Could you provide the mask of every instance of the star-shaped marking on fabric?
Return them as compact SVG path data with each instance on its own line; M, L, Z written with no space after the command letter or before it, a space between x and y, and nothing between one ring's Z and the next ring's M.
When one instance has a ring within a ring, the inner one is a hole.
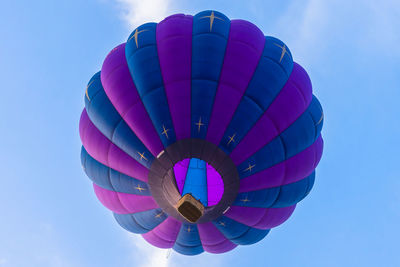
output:
M208 18L210 19L210 33L212 30L214 19L218 19L224 21L223 19L214 15L214 11L213 10L209 16L204 16L199 19Z
M257 165L255 164L251 165L249 162L248 165L249 163L248 167L243 171L246 172L247 171L252 172L252 169Z
M163 130L161 134L164 134L165 135L167 139L169 139L168 132L169 130L170 132L170 129L166 129L164 125L162 126L163 128Z
M88 94L88 90L90 86L91 86L94 81L93 79L87 86L86 89L85 93L88 100L91 101L91 100Z
M147 161L148 160L144 155L145 152L142 153L138 152L137 152L140 156L140 160L144 159L145 160Z
M286 45L282 45L282 46L276 43L274 43L274 45L282 49L280 60L280 62L279 60L280 64L286 53L289 57L291 57L287 49Z
M236 134L235 132L232 136L228 136L229 139L227 145L228 147L231 142L235 142L235 139L234 139L236 135Z
M165 213L162 211L154 216L156 217L154 218L161 218L161 216Z
M139 185L138 185L134 188L140 192L144 191L145 190L147 189L143 188Z
M321 117L317 123L316 125L319 125L322 121L324 118L324 114L322 111Z
M226 225L222 220L221 222L220 220L219 225L225 227Z
M138 35L143 32L147 31L149 30L143 29L145 30L138 31L138 29L136 29L134 34L129 38L128 42L133 38L135 39L135 43L138 49Z
M187 232L189 232L189 234L192 230L192 229L189 225L187 228Z
M250 202L251 200L250 201L246 195L246 198L239 200L242 202L247 203L245 202Z
M198 126L198 132L200 132L201 126L204 126L206 124L202 123L201 118L202 117L200 117L198 122L194 124Z

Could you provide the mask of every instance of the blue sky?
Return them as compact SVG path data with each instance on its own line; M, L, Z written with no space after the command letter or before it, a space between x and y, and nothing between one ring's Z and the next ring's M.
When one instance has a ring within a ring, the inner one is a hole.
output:
M399 246L400 234L400 159L399 155L400 143L400 63L400 1L343 0L248 1L185 1L157 0L23 1L3 2L0 11L0 115L0 169L0 266L188 266L272 266L400 266ZM141 237L130 234L118 226L110 213L96 199L90 182L81 169L79 156L81 144L78 133L79 116L84 104L84 92L88 79L100 69L104 57L113 47L126 40L131 30L145 22L160 19L172 13L194 14L205 9L219 10L229 17L246 19L258 25L266 34L280 38L289 46L295 60L305 67L312 79L314 92L321 101L325 115L323 134L325 145L324 155L317 169L316 183L310 195L299 204L294 214L287 222L271 231L267 238L255 245L242 247L222 255L203 254L194 258L185 257L173 252L167 260L167 251L152 248Z

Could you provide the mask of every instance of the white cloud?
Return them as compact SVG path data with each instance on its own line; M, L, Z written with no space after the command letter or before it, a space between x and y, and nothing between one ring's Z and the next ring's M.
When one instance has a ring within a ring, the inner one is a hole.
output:
M395 51L390 51L390 49L398 48L398 44L400 41L400 2L396 0L394 1L384 1L378 3L374 1L373 2L369 1L366 5L366 17L363 22L366 24L365 40L366 42L378 45L380 48L385 49L389 56L396 52L399 56L398 49L395 49Z
M193 256L188 256L182 255L178 253L173 250L164 249L160 249L151 245L144 240L140 235L128 233L127 236L129 240L129 243L133 246L132 261L133 262L140 267L151 267L155 266L160 267L178 267L183 266L200 267L204 267L204 261L210 266L216 267L225 266L224 261L224 254L219 255L205 252L199 255L194 257L196 257L196 261L193 260Z
M139 235L129 234L130 240L131 240L135 250L134 253L135 264L138 264L139 267L151 267L155 266L160 267L168 267L172 266L170 263L168 256L168 250L158 248L154 247L148 243ZM138 259L137 255L141 255Z
M389 58L395 56L400 57L397 47L400 40L400 20L397 19L400 15L400 2L396 1L385 1L385 3L378 3L374 1L357 0L353 1L341 0L322 1L316 0L309 0L305 1L293 1L287 10L282 16L277 24L278 26L274 33L280 38L287 42L295 56L295 60L302 62L309 62L315 60L319 60L325 55L331 57L334 52L335 48L347 49L362 54L378 54Z
M122 18L128 25L132 29L137 27L144 23L149 22L159 22L169 14L170 4L171 6L171 0L115 0L121 10L121 14Z
M281 18L278 24L278 32L283 32L277 36L283 35L283 39L287 40L291 48L296 50L295 54L295 58L301 57L299 61L303 62L306 60L301 56L311 50L314 55L324 48L319 44L321 36L325 34L327 27L329 16L328 6L325 1L314 0L310 0L305 3L302 1L296 1L292 4ZM308 54L306 58L311 58Z

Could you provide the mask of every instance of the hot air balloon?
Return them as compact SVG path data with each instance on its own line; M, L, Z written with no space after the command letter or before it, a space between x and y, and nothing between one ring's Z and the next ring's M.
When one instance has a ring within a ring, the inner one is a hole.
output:
M100 71L91 78L85 91L85 107L80 118L79 129L82 142L81 159L84 171L93 182L94 192L101 203L112 212L118 224L128 231L142 235L147 242L159 248L172 248L180 254L195 255L205 252L224 253L240 245L253 244L263 239L273 227L280 225L290 217L296 206L310 191L314 183L316 167L322 155L323 141L320 133L323 123L323 113L320 103L312 93L311 81L303 68L294 62L289 48L279 39L266 35L253 24L244 20L231 20L218 11L203 11L194 16L179 14L168 17L159 23L146 23L135 29L125 43L118 45L107 55Z

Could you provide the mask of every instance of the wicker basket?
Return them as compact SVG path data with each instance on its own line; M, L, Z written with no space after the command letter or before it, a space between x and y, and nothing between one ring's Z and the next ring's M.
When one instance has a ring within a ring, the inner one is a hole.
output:
M178 202L176 206L176 208L181 215L187 220L192 223L194 223L203 215L204 211L204 207L201 202L196 199L190 194L188 193L183 196Z

